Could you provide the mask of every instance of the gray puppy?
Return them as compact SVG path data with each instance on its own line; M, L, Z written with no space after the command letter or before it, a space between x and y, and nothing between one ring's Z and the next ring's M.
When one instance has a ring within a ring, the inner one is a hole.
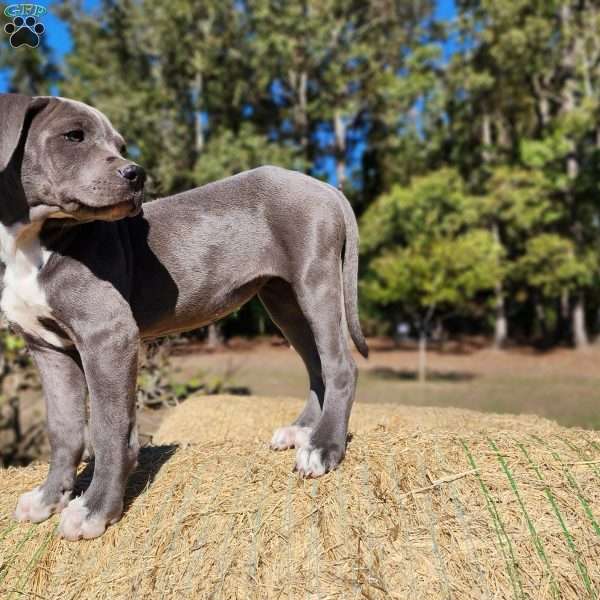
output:
M305 175L274 167L263 167L181 194L145 204L141 211L145 172L122 156L124 141L101 112L78 102L59 98L0 95L0 258L4 265L0 287L0 307L13 326L25 336L44 386L52 458L47 481L19 498L15 515L18 520L38 522L61 510L60 533L69 540L97 537L121 517L126 481L137 460L138 448L135 423L135 389L140 341L205 325L229 314L256 295L303 360L309 373L310 386L307 405L293 424L275 431L270 445L275 449L297 448L296 469L304 476L319 476L336 467L343 458L357 372L346 338L346 325L361 354L369 353L357 317L358 234L356 221L346 197L332 187ZM71 500L77 467L83 454L87 394L90 404L89 431L96 462L92 482L83 496Z

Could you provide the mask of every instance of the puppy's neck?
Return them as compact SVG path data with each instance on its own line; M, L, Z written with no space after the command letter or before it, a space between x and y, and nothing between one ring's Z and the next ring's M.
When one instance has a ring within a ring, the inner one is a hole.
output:
M69 342L44 326L44 320L52 320L53 316L44 290L40 284L39 275L52 253L43 247L39 238L41 227L40 223L19 222L9 226L0 224L0 259L5 266L1 284L0 308L10 322L15 325L23 332L34 338L58 347L65 347Z

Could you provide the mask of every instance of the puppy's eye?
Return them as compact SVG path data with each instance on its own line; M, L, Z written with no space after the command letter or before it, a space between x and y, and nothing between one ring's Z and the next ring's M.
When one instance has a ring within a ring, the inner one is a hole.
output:
M85 136L83 130L75 130L65 133L63 137L68 141L70 142L74 142L78 143L83 141Z

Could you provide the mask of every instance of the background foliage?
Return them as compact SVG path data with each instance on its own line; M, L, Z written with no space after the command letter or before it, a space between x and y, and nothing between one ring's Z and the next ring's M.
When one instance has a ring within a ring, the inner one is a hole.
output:
M440 20L433 0L304 0L296 3L277 0L170 0L102 0L93 11L74 0L60 3L57 14L68 24L73 45L62 64L55 63L48 47L14 50L3 40L0 65L9 74L11 90L32 94L58 93L86 101L105 111L130 142L130 154L151 172L150 193L169 194L269 162L308 172L342 186L359 216L363 239L361 285L364 317L372 333L393 331L403 321L423 333L433 322L453 333L477 331L493 335L498 346L510 339L584 347L598 331L600 287L598 275L600 116L600 9L594 0L553 0L533 1L456 0L456 18ZM226 333L263 333L266 326L263 311L251 304L227 322Z

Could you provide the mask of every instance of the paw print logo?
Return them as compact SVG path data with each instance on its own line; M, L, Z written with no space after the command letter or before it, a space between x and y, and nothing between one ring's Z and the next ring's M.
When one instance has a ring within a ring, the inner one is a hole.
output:
M10 35L10 43L13 48L17 48L24 45L33 48L38 48L40 41L40 37L45 31L44 25L33 16L29 16L25 18L18 16L13 19L12 23L6 24L4 28L5 32Z

